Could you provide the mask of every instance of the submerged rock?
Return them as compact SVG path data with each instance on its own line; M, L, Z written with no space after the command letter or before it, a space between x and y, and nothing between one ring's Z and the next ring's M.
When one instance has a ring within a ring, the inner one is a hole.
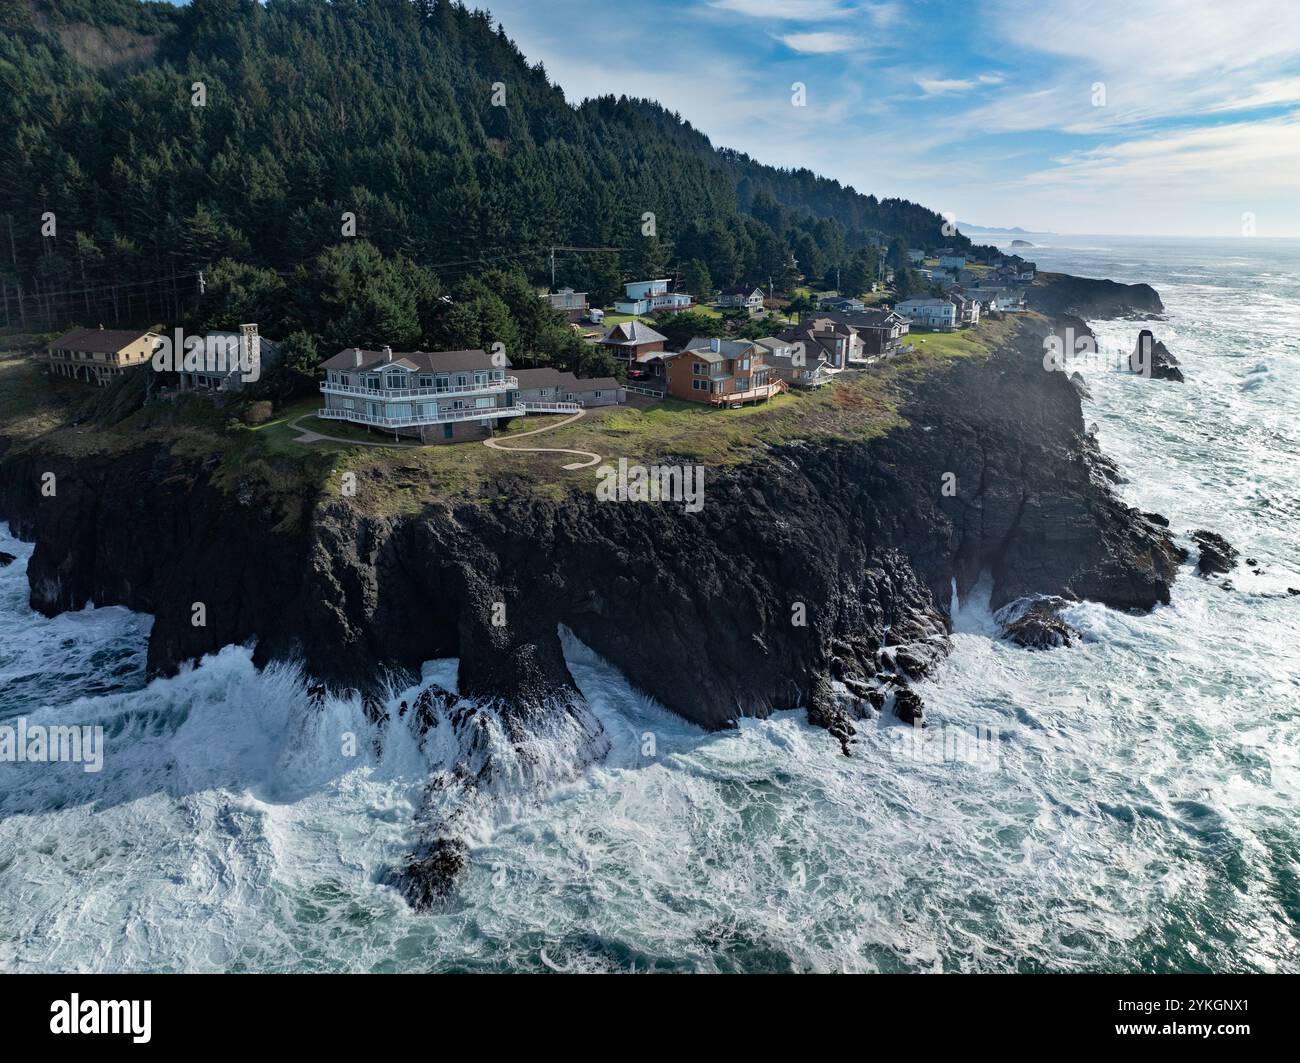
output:
M16 559L15 555L0 550L0 568L6 567L15 561Z
M468 847L464 842L453 838L437 838L412 854L403 866L389 870L382 878L383 883L397 889L414 911L426 911L443 902L451 895L457 878L468 862Z
M1081 637L1078 631L1060 616L1060 611L1070 603L1060 597L1043 597L1027 602L1016 602L1000 611L995 618L1003 627L1003 638L1028 649L1050 649L1070 646Z
M1204 530L1196 530L1190 536L1200 549L1197 571L1201 576L1209 576L1228 572L1237 565L1239 553L1226 539L1215 533Z

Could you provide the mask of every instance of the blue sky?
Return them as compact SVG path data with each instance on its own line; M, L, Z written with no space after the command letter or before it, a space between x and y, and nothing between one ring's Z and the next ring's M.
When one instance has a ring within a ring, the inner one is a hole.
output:
M1105 0L1067 4L1043 0L917 0L913 2L824 0L476 0L493 13L532 62L540 61L571 100L611 92L655 98L721 144L777 165L805 166L871 193L906 197L975 224L1067 232L1237 236L1249 214L1259 236L1300 236L1300 22L1293 0ZM806 85L806 107L791 105L794 82Z

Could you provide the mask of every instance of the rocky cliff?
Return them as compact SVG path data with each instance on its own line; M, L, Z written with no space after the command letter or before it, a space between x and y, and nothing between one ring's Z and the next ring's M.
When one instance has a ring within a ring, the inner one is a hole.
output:
M254 497L221 489L211 479L211 460L181 457L146 442L114 457L72 459L34 446L0 459L0 516L37 545L29 566L32 606L48 614L94 602L154 613L148 664L160 673L230 643L256 640L257 661L293 656L324 684L372 690L387 668L413 673L428 658L458 656L460 697L432 689L407 722L423 730L448 726L465 752L447 784L472 794L499 774L528 781L530 737L544 732L583 749L579 761L600 755L601 737L566 668L559 632L565 627L668 708L709 729L801 705L850 752L854 718L883 710L918 721L922 705L908 684L931 670L947 651L948 603L988 573L994 608L1035 594L1088 599L1140 611L1165 601L1181 556L1161 521L1124 506L1112 493L1110 468L1084 431L1079 393L1065 374L1043 370L1045 319L1032 317L990 358L958 358L909 376L902 408L907 424L871 442L787 444L746 465L706 471L705 505L693 514L679 503L600 501L588 484L560 502L523 493L488 504L434 506L410 517L380 519L343 496L304 497L299 521L278 523ZM445 804L395 882L416 904L436 898L463 859ZM56 476L56 494L41 493L44 472Z
M1146 284L1129 284L1040 271L1026 290L1026 305L1031 309L1049 315L1069 314L1085 318L1135 317L1143 319L1164 313L1163 303L1154 288Z
M145 444L109 459L75 460L33 449L0 463L0 509L19 535L37 541L29 572L33 606L44 612L115 602L156 615L148 662L161 673L228 643L256 639L258 660L300 656L310 673L331 684L367 688L383 666L412 670L431 656L460 656L462 693L534 703L569 684L556 633L563 624L665 705L707 727L824 699L837 680L864 691L881 674L919 675L945 645L945 611L954 585L964 595L984 571L993 578L993 608L1031 593L1095 599L1121 608L1146 609L1165 599L1177 561L1165 530L1114 499L1095 445L1084 435L1078 392L1063 375L1042 370L1042 328L1024 325L1013 342L987 361L960 358L911 382L903 409L908 425L868 444L793 443L745 466L706 471L706 504L699 514L673 503L602 502L585 489L560 502L524 496L486 505L432 507L414 518L375 519L344 497L305 499L295 530L276 530L258 502L214 487L201 460L180 458ZM41 475L57 476L57 494L41 495Z

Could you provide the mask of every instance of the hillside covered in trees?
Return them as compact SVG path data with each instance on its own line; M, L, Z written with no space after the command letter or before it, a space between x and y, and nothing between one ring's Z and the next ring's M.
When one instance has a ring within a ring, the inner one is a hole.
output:
M609 300L624 279L665 275L717 286L822 277L842 267L859 276L872 238L930 248L942 239L940 215L904 200L879 200L804 170L780 170L721 147L653 102L621 98L569 101L540 65L530 66L490 15L440 0L194 0L185 7L134 0L0 0L0 267L6 324L53 328L75 323L223 325L257 319L268 334L295 335L302 357L348 344L411 346L505 344L573 364L581 355L570 332L531 295L531 285L550 283L551 247L611 249L556 252L556 280Z

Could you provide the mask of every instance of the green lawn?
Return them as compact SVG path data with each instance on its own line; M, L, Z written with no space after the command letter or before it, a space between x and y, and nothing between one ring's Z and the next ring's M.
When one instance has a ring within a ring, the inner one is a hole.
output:
M653 327L654 321L651 317L644 315L635 315L615 313L611 311L606 313L602 324L607 328L631 320L636 320Z
M604 463L623 459L646 465L669 460L724 466L752 460L772 446L797 440L860 440L874 437L902 424L900 384L952 358L985 355L1017 326L1004 320L957 333L919 333L910 338L917 350L866 371L842 374L833 384L813 392L790 392L765 403L730 410L669 398L642 410L628 406L590 409L584 417L521 442L531 446L575 449L600 454ZM561 500L572 491L594 491L596 466L566 472L564 455L502 452L472 443L403 451L354 448L339 467L358 471L359 501L370 512L396 515L452 499L481 502L519 492ZM514 422L501 439L560 421L562 417L530 417Z

